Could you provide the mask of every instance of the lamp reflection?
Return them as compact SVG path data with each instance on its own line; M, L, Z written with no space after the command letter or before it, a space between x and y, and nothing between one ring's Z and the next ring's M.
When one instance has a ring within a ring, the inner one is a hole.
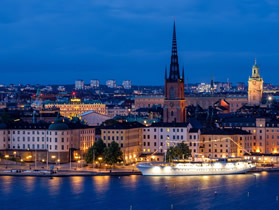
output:
M109 186L110 176L95 176L93 177L94 185L95 189L97 193L103 193L107 191Z
M78 176L73 176L75 177L71 177L70 180L72 191L74 194L78 194L84 191L84 177Z

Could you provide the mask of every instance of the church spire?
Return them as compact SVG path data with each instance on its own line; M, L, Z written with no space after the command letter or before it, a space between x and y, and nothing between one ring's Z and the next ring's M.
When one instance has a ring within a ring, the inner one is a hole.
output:
M178 62L177 47L176 34L175 21L173 27L173 32L172 47L172 51L171 60L170 69L169 80L176 81L179 79L180 79L179 66Z
M177 55L177 47L176 34L175 21L173 27L173 32L172 47L172 55Z
M167 79L167 64L165 67L165 79Z
M183 81L184 79L184 67L183 65L182 76Z

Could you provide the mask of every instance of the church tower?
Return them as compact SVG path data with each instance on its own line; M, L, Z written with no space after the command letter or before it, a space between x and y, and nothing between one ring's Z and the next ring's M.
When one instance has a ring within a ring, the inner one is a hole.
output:
M260 104L262 100L263 90L263 80L260 76L259 72L259 68L255 59L255 63L252 68L252 77L249 77L248 84L248 104L251 105L258 105Z
M182 76L180 75L178 59L177 50L176 34L175 23L174 24L173 28L172 51L170 69L169 75L168 76L167 69L166 67L165 72L165 99L164 106L163 121L166 122L185 122L186 120L186 113L185 109L186 103L184 93L184 67L182 72Z

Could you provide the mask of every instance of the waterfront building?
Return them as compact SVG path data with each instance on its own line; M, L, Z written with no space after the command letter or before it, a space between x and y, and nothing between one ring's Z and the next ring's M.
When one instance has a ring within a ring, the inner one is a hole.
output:
M166 122L185 122L186 120L186 112L185 108L186 104L184 93L184 70L183 68L182 75L183 76L180 75L178 59L176 35L175 22L173 28L172 51L169 76L167 73L167 69L165 69L165 97L164 106L163 121Z
M109 88L116 88L116 80L107 80L106 82L106 86Z
M253 139L252 144L252 148L251 152L255 153L268 154L278 154L279 152L279 122L278 120L274 120L267 118L244 117L240 117L242 118L232 118L223 120L222 126L230 128L238 128L248 132L251 133Z
M122 83L123 88L126 89L131 89L132 86L131 81L132 80L124 80Z
M183 142L188 145L191 151L193 156L199 152L200 142L200 130L195 128L189 123L155 123L143 128L142 147L142 156L145 161L164 161L165 154L167 150L171 147L175 147L179 143Z
M206 129L202 130L200 137L202 144L200 151L205 157L212 158L238 157L243 157L244 154L248 152L252 152L252 144L253 138L252 134L246 131L239 129L220 129L214 128L216 129Z
M84 88L84 81L82 80L76 80L75 83L75 89L78 90L83 90Z
M137 122L125 122L121 123L116 123L112 125L106 125L101 127L101 138L107 146L110 146L111 142L114 141L118 144L121 149L123 153L124 161L126 163L130 163L138 161L141 153L142 141L142 131L143 125Z
M90 83L91 88L99 88L99 80L94 79L96 80L91 80Z
M71 118L74 117L79 116L83 113L90 111L94 111L103 115L106 115L106 105L102 103L99 101L85 101L81 102L81 100L77 98L72 98L70 101L70 103L60 103L56 102L44 104L45 108L50 109L55 107L60 109L60 114L65 117Z
M70 153L73 157L72 151L81 151L80 154L87 151L88 148L93 145L95 138L95 128L81 123L78 118L74 118L72 121L66 120L60 117L57 117L54 123L49 123L41 121L36 123L29 123L20 121L7 124L1 123L0 126L0 153L9 155L16 154L16 157L21 159L24 161L33 161L44 162L48 160L48 162L68 162Z
M263 89L263 80L260 76L259 71L259 67L256 62L256 60L255 59L255 63L252 68L252 77L249 77L248 84L248 104L251 105L260 105L261 101L262 103Z

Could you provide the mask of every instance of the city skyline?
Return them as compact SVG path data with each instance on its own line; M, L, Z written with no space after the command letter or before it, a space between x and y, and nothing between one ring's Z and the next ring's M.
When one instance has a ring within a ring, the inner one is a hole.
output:
M100 1L77 3L67 2L65 8L61 10L62 3L41 2L19 3L18 8L11 3L5 2L0 20L3 33L0 36L5 41L1 48L0 65L2 76L0 83L8 84L12 83L35 84L72 84L76 79L97 78L103 83L107 79L124 80L132 80L132 84L139 85L163 85L164 69L170 62L171 41L173 17L175 16L177 27L177 37L179 48L179 60L181 67L185 66L185 75L189 83L209 82L212 74L215 81L226 81L228 77L233 83L240 82L247 83L255 57L257 58L265 82L276 84L277 55L278 41L270 38L276 37L279 31L276 27L278 20L278 3L271 1L256 3L237 1L222 3L215 1L209 5L196 1L186 3L177 1L172 4L165 3L160 7L152 1L125 5L122 0L112 2ZM171 8L167 12L164 8Z

